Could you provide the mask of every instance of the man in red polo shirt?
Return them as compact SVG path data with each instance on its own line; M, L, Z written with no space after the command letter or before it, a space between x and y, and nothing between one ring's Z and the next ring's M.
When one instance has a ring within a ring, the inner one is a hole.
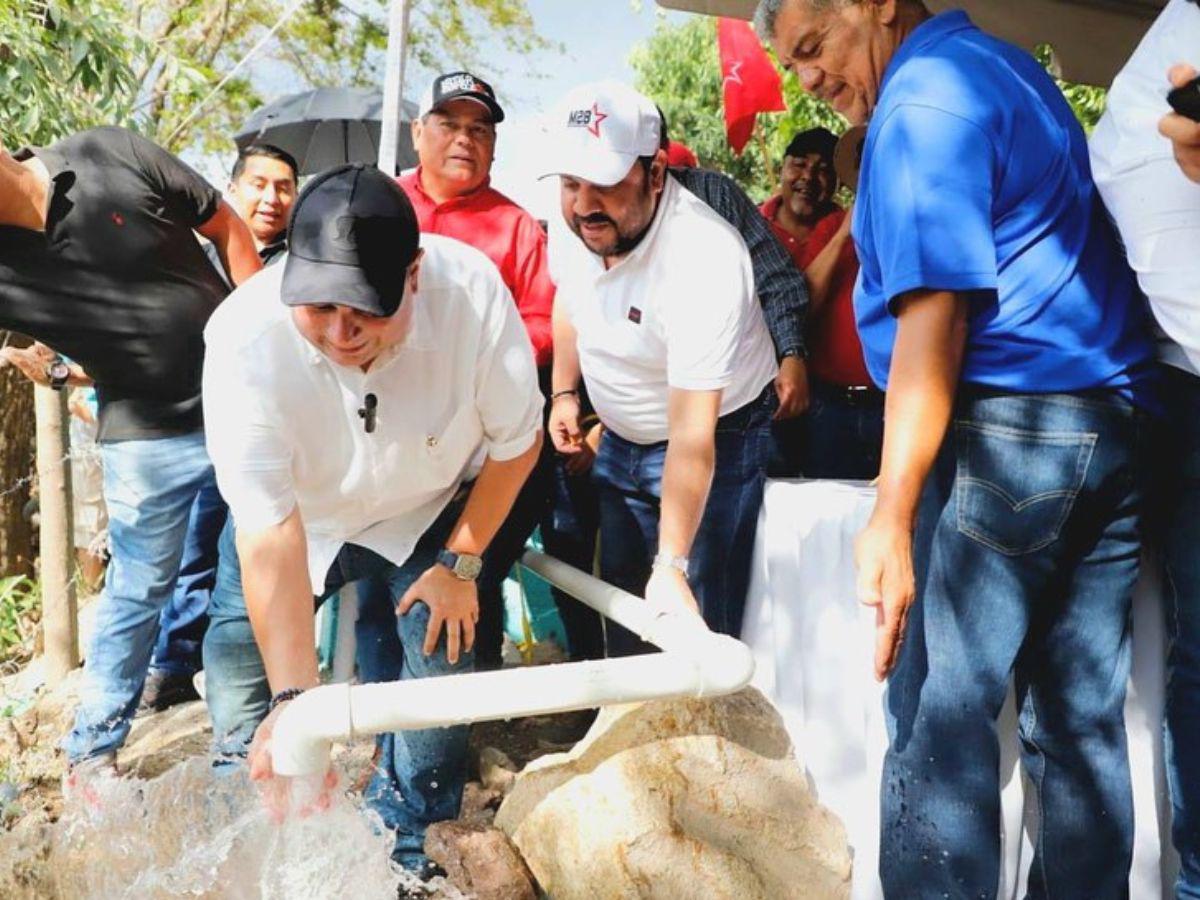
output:
M413 142L420 166L398 180L416 210L420 231L451 237L475 247L492 260L513 297L532 345L544 394L548 389L552 346L551 317L555 288L548 271L545 232L531 214L489 185L496 144L496 127L505 117L491 86L467 71L458 71L437 75L424 96L412 126ZM553 490L554 455L551 443L546 441L542 455L491 547L494 556L479 578L480 620L477 627L476 669L499 668L503 635L502 583L535 527L548 515ZM578 603L559 605L572 646L593 643L599 638L581 633L581 629L597 630L599 621Z
M855 322L853 291L859 267L850 233L850 215L833 201L838 185L833 163L837 137L821 127L797 133L784 154L779 193L762 205L761 210L808 280L810 297L807 325L811 401L807 414L793 422L776 423L778 448L771 475L803 475L810 478L875 479L879 472L883 430L883 394L873 386L865 364Z
M422 100L419 117L412 122L412 137L419 161L418 169L400 177L399 183L413 204L421 231L452 237L479 249L494 262L513 297L532 343L538 368L548 366L551 358L550 320L555 288L546 268L546 234L530 213L490 186L490 172L496 146L496 125L505 119L491 86L467 72L452 72L436 77Z

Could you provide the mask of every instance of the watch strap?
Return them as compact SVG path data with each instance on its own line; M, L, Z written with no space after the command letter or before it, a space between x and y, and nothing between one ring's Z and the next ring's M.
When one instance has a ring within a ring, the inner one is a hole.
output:
M466 566L462 564L466 555L457 553L446 548L442 548L435 557L435 561L449 569L460 580L475 581L478 577L483 561L477 557L468 557L470 565Z
M65 387L69 380L70 376L70 369L68 365L62 357L57 357L47 365L47 376L49 380L49 385L52 389L61 391ZM59 370L59 374L56 374L56 370Z

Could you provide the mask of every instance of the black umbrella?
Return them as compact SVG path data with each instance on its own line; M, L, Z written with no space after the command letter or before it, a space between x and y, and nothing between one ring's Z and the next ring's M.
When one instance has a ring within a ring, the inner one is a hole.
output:
M349 162L377 164L381 129L382 95L379 90L325 87L283 97L256 110L244 124L234 139L240 149L254 143L267 143L283 149L296 158L301 175L313 174ZM401 125L398 165L401 169L415 166L417 161L409 129ZM407 121L418 113L415 105L405 100L403 118Z

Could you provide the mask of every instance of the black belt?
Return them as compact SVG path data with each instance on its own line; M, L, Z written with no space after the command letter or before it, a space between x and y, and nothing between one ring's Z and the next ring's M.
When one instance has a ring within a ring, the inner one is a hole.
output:
M825 383L818 385L815 392L852 407L867 408L876 408L883 407L885 402L885 393L872 386L844 386Z

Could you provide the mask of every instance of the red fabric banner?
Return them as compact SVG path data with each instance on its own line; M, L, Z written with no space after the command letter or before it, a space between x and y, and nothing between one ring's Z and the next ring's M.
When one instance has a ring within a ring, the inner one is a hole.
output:
M718 44L723 80L724 110L728 140L735 153L740 155L753 132L757 114L766 111L780 111L785 109L780 74L748 22L743 20L720 18L717 27Z

